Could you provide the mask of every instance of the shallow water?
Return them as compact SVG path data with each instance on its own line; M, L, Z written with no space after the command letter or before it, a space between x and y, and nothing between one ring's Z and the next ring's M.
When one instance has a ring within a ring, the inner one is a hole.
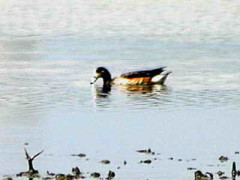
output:
M190 167L214 173L221 169L230 175L232 160L238 163L239 155L233 152L240 151L238 126L240 99L239 22L237 16L239 14L237 1L227 2L223 0L213 4L198 0L194 2L166 1L122 1L112 2L91 0L87 2L79 1L36 1L33 5L30 1L18 2L1 2L4 8L1 15L0 68L0 176L16 174L27 169L24 153L24 144L28 143L28 150L32 155L44 148L45 152L35 161L35 167L44 175L47 171L69 173L72 167L77 166L84 172L98 171L106 175L109 169L116 172L117 179L193 179L194 172L186 169ZM100 80L94 87L89 84L94 69L99 66L106 66L114 76L134 70L155 68L163 65L174 72L167 78L166 86L138 87L113 86L110 93L102 92ZM135 150L149 148L156 152L155 156L138 154ZM225 163L220 163L217 159L222 155L226 155L231 159ZM141 160L158 158L151 164L138 164ZM81 159L70 154L86 153L87 157ZM98 162L104 159L112 160L110 165L103 165ZM127 166L122 165L124 160L128 162ZM14 17L15 21L8 21Z

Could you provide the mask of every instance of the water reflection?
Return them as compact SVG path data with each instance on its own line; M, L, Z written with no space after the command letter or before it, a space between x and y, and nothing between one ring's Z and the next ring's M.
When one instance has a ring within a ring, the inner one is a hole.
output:
M93 107L98 110L102 110L107 109L111 111L119 111L123 110L132 111L136 111L144 109L171 110L189 109L204 108L210 108L221 107L231 109L235 109L239 103L239 92L234 90L216 89L196 89L192 88L186 89L179 89L178 87L166 86L157 85L149 86L134 85L128 86L113 86L110 88L108 88L96 85L97 86L92 86L93 90L92 92L93 100Z
M117 88L123 91L126 91L127 93L140 94L148 94L146 93L152 94L154 92L166 92L167 90L167 86L165 85L131 85L127 86L120 86Z
M147 108L155 106L156 107L163 104L167 104L169 102L169 98L165 98L170 96L169 95L170 89L165 85L126 85L124 86L116 86L110 87L94 86L92 87L93 99L95 108L102 109L108 108L111 109L122 109L127 108L128 110L131 106L137 109L147 109Z
M93 86L94 88L93 89L95 96L101 98L105 98L109 96L111 91L111 86L105 86L101 87L97 86Z

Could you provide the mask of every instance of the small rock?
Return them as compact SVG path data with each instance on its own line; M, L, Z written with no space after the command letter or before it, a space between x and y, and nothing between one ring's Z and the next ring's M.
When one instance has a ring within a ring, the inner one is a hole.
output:
M109 171L107 179L111 179L115 177L115 173L113 171Z
M2 179L4 180L14 180L10 177L6 177L4 178Z
M57 174L55 177L56 180L65 180L66 177L65 174Z
M140 163L151 164L153 162L150 160L143 160L145 161L140 161Z
M95 172L91 174L91 177L98 178L102 175L101 174L97 172Z
M44 177L41 179L46 180L50 180L55 178L53 177Z
M219 158L220 162L223 162L228 161L228 157L224 156L220 156Z
M196 170L196 168L190 167L188 168L186 169L188 170Z
M137 152L141 153L150 154L154 155L156 153L151 151L153 150L151 150L150 148L146 150L137 150Z
M55 174L53 173L49 173L51 172L47 171L47 175L51 176L55 176Z
M70 174L69 174L67 175L66 176L66 180L72 180L76 178L76 177Z
M219 171L217 172L218 176L223 176L221 175L225 174L223 171Z
M230 179L230 178L226 176L223 176L219 177L219 179Z
M208 172L205 174L204 174L199 170L195 172L195 174L194 172L195 180L212 180L213 178L213 174Z
M142 153L151 153L151 149L146 149L148 150L137 150L137 152Z
M77 167L73 168L72 169L72 173L76 176L80 176L81 174L80 169Z
M126 165L127 165L127 161L124 161L123 164Z
M108 160L103 160L101 161L100 162L100 163L105 164L110 164L110 161Z
M86 157L86 154L81 153L79 154L71 154L71 156L77 156L81 158Z
M33 170L30 170L26 172L21 172L16 175L18 177L23 177L24 176L33 178L34 177L39 177L38 171L37 170L31 171Z

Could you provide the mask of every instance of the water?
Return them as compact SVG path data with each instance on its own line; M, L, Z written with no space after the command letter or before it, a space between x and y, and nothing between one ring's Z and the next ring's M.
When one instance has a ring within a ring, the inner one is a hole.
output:
M0 60L0 176L16 174L27 169L24 153L24 144L28 143L27 149L32 155L44 148L45 152L33 163L43 176L47 171L69 173L72 167L79 166L82 171L87 172L99 171L105 176L109 170L115 170L118 179L193 179L194 172L186 169L190 167L215 173L219 170L225 171L226 175L230 175L232 160L238 163L239 155L233 153L240 150L238 128L240 98L239 23L239 1L228 1L220 0L213 3L199 0L193 2L187 1L116 1L45 1L13 1L1 1L0 21L1 25ZM94 87L89 84L94 69L99 66L106 66L114 76L134 70L155 68L161 66L166 66L173 72L167 80L165 87L158 86L148 87L124 87L113 86L110 93L101 92L101 80ZM149 148L158 153L154 156L137 154L135 150ZM139 164L141 160L158 158L151 165ZM222 155L226 155L231 159L225 163L220 163L217 159ZM70 156L79 153L86 153L88 160ZM110 165L103 165L98 162L104 159L112 160ZM128 162L127 166L122 165L124 160ZM173 156L173 161L168 159Z

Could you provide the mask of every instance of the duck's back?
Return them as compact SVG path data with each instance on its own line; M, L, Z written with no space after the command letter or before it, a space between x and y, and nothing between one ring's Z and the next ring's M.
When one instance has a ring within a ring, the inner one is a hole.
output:
M152 69L153 70L136 71L122 74L120 77L114 78L112 82L113 84L124 85L143 85L160 84L164 84L165 81L167 77L171 72L163 73L165 67L160 67L162 68Z
M114 84L125 85L143 85L154 84L159 83L156 81L156 77L158 77L163 72L165 67L155 69L151 70L136 71L122 74L121 76L114 79L113 78L113 82Z
M157 75L162 73L163 72L165 67L163 67L159 68L150 70L136 71L122 74L120 77L125 78L136 78L149 77L153 77Z

